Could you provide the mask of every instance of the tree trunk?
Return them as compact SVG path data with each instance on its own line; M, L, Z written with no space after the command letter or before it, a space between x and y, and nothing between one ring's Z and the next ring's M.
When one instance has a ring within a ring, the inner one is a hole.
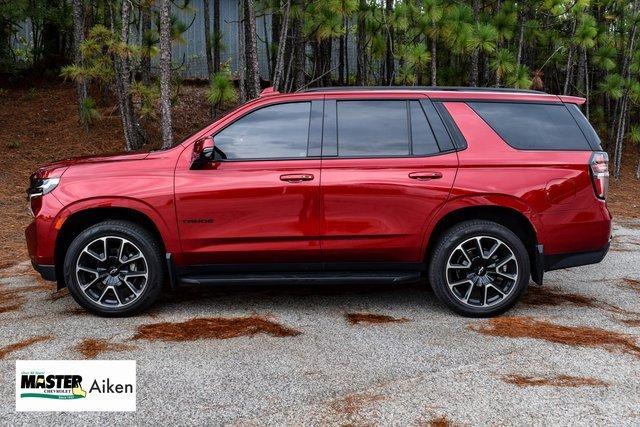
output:
M433 86L437 86L437 41L435 37L431 37L431 85Z
M471 65L469 81L469 85L472 87L478 86L479 64L479 48L474 48L471 54ZM474 22L478 22L480 10L480 0L473 0L473 12Z
M81 65L83 61L83 57L80 49L80 45L84 40L84 20L83 5L81 0L73 0L73 13L74 35L74 63L77 65ZM79 116L86 132L89 130L88 123L86 120L82 120L83 115L82 113L83 105L87 97L87 81L83 78L76 79L76 95L77 99Z
M339 53L338 76L339 85L343 86L345 83L344 57L345 45L345 37L343 34L339 39Z
M385 83L389 85L393 84L394 68L393 43L393 29L390 23L390 17L393 12L393 8L394 0L386 0L386 16L385 18L387 34L386 59L385 63L386 75Z
M365 84L366 76L366 64L365 66L366 56L365 48L366 40L366 32L364 14L364 9L366 8L367 4L366 0L360 0L359 7L357 27L357 34L356 47L357 51L356 76L356 84L361 86Z
M260 85L259 70L257 50L257 43L256 24L254 0L244 0L245 8L244 19L246 63L246 91L248 99L254 99L258 97L260 93Z
M241 104L246 102L247 98L246 85L246 69L245 64L246 60L245 37L244 35L245 31L245 8L244 6L245 0L239 0L238 3L238 65L239 87L239 100Z
M522 55L524 40L524 29L526 17L524 11L520 11L519 15L519 30L518 47L516 65L516 69L518 69L522 62ZM520 8L524 7L522 4Z
M216 43L215 49L213 55L213 67L214 73L219 72L221 67L221 34L222 36L220 25L221 27L220 10L220 0L214 0L213 5L214 20L213 27L213 36L215 37Z
M585 110L586 118L589 119L590 117L590 95L589 80L588 59L587 52L586 48L583 48L584 60L584 74L586 98L585 105Z
M207 74L208 77L211 81L214 71L212 52L212 41L210 27L210 19L209 4L209 0L203 0L203 12L204 26L205 48L206 52Z
M267 23L266 18L264 15L262 19L263 27L264 43L265 47L265 51L267 62L267 79L272 82L273 80L275 65L276 57L271 55L271 49L269 41L269 37L267 29ZM272 21L275 16L275 12L272 16ZM273 35L272 38L273 41Z
M145 134L136 117L135 118L131 92L131 73L129 65L129 59L126 53L124 54L114 54L114 59L116 83L116 95L118 102L123 128L125 139L125 147L127 151L136 150L141 148L145 141ZM128 45L129 33L129 24L131 9L131 3L128 1L123 1L121 11L121 42ZM115 18L113 13L110 13L111 25L112 31L115 31Z
M573 54L574 48L572 42L569 45L568 57L567 58L566 75L564 89L563 94L568 95L571 88L571 83L573 72ZM574 18L571 35L573 37L575 33L576 27L576 19Z
M349 43L349 19L345 15L344 21L344 25L346 33L344 37L344 58L345 78L345 84L349 86L349 53L348 49Z
M624 136L626 128L626 120L629 95L629 88L625 86L620 105L618 123L616 131L614 158L614 177L617 181L620 177ZM625 56L622 71L622 77L628 80L631 76L630 65L630 59L634 51L637 32L637 21L635 18L638 12L639 2L635 0L632 11L633 23L629 39L628 50Z
M284 9L281 27L281 34L279 38L277 56L275 64L274 74L272 86L277 90L279 90L285 71L285 52L287 41L288 26L289 22L290 0L287 0L285 4Z
M303 33L303 22L301 17L296 17L294 23L293 31L292 31L294 39L293 43L295 43L294 48L294 66L293 64L294 72L294 86L295 90L299 90L305 86L306 82L306 44ZM297 0L296 3L299 9L303 7L303 0Z
M585 90L586 64L586 48L580 46L580 53L578 70L578 74L576 84L578 88L580 94L584 94Z
M320 51L321 62L320 73L320 84L325 87L330 86L332 81L332 69L331 65L332 53L332 38L327 39L323 40L319 43Z
M171 110L171 23L170 18L171 0L161 0L160 19L160 97L162 124L162 138L163 142L162 147L165 148L171 147L173 142Z
M269 0L272 4L273 10L271 17L271 43L274 45L279 46L280 41L282 40L281 36L282 32L281 30L282 20L279 10L281 7L281 0ZM277 54L272 57L268 51L267 56L269 63L269 69L275 72L277 58ZM266 39L266 33L265 36Z
M569 46L567 61L565 81L563 93L564 95L568 95L570 90L571 82L573 71L573 47Z
M152 26L151 17L151 9L149 5L142 1L141 8L141 32L142 42L144 43L145 34L151 31ZM151 64L150 53L148 50L149 46L146 46L145 52L141 56L141 75L143 84L147 86L150 84L151 78Z

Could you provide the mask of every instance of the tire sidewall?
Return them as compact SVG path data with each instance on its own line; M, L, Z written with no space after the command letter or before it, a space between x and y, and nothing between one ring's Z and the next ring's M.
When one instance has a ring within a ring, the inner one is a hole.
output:
M153 238L144 230L134 224L118 223L100 223L89 228L78 235L72 242L66 254L64 264L64 275L70 294L79 305L95 314L106 317L128 316L141 312L150 306L158 296L161 288L163 277L163 269L159 252L153 242ZM129 240L141 250L145 258L149 272L146 286L136 301L122 308L113 308L105 307L96 303L86 296L79 286L75 272L77 258L87 244L96 239L108 236L122 237Z
M436 295L440 300L457 313L469 317L491 317L503 313L512 307L519 299L528 286L530 275L530 262L528 253L522 241L509 229L499 224L487 221L469 221L455 226L444 234L440 240L434 252L430 263L429 274L429 280ZM504 242L514 254L518 268L518 279L515 284L515 289L502 301L498 304L487 308L468 306L459 301L452 293L446 281L446 265L453 250L461 243L471 238L480 236L487 236L496 238Z

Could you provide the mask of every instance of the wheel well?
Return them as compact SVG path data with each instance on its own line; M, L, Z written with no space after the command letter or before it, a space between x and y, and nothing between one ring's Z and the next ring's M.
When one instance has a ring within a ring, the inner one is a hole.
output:
M56 275L59 289L66 286L64 279L63 266L67 248L78 235L87 228L91 226L106 220L125 220L136 224L144 228L154 236L159 244L163 253L165 252L164 243L160 233L156 226L150 218L144 214L133 209L125 208L94 208L75 213L68 218L64 223L56 238L54 257Z
M497 206L475 206L461 209L451 212L441 219L437 224L429 238L427 249L426 260L430 259L432 250L436 243L445 231L458 223L465 221L478 219L492 221L504 226L509 229L520 238L528 252L532 268L535 264L536 260L536 252L535 248L537 243L536 233L531 223L524 215L514 209Z

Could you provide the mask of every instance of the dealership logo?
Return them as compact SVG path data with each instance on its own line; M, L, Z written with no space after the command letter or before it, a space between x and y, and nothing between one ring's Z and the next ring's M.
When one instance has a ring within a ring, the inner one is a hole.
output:
M21 411L135 411L136 399L136 370L135 361L95 361L16 361L16 410Z
M36 398L63 399L71 399L86 398L86 393L81 387L82 379L81 375L68 375L48 374L36 372L38 373L23 373L21 376L21 389L26 390L35 390L32 392L24 392L20 394L21 399L29 397Z

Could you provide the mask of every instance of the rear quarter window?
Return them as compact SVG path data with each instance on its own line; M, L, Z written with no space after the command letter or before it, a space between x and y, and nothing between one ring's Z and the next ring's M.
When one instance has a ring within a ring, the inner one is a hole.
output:
M543 104L499 102L469 102L468 104L506 143L515 148L526 150L592 150L592 148L572 115L564 104Z

